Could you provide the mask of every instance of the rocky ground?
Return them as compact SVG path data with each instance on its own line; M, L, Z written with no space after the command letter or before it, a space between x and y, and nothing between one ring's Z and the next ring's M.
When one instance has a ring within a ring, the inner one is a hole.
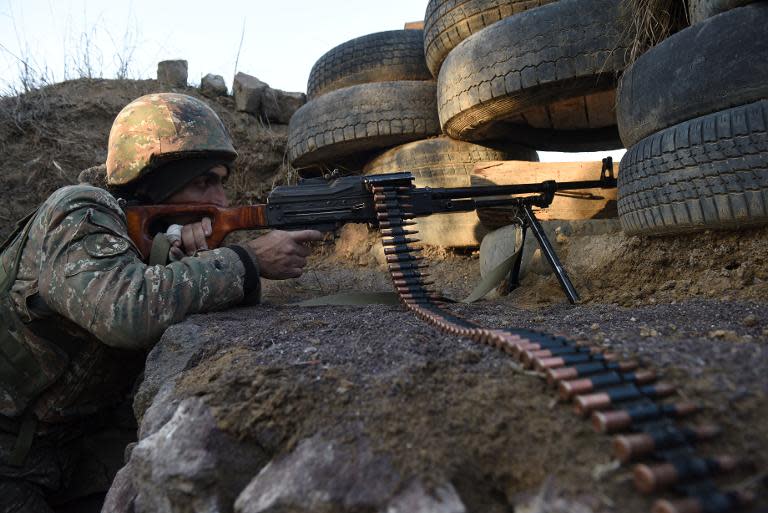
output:
M508 355L438 331L398 306L390 305L300 307L292 302L347 290L389 290L380 262L380 249L364 229L348 229L336 244L319 247L308 272L299 281L266 283L265 305L196 317L170 329L149 357L145 381L140 387L134 409L141 422L140 440L107 501L117 511L186 511L195 504L217 505L210 511L263 512L368 512L649 511L652 501L633 490L630 468L617 466L610 452L610 437L600 435L562 403L539 375L519 367ZM730 234L707 233L670 239L630 239L617 232L581 237L578 229L560 226L557 244L585 300L580 305L567 305L553 277L538 273L535 253L527 258L524 286L506 297L449 306L450 311L489 327L522 327L557 333L610 348L641 360L678 387L677 398L698 401L705 407L693 423L712 421L724 427L724 435L702 447L705 455L730 454L745 459L743 468L718 483L757 491L765 508L768 443L768 309L763 260L766 230ZM453 297L464 297L478 277L478 254L428 249L439 290ZM598 243L608 257L581 258L581 250Z

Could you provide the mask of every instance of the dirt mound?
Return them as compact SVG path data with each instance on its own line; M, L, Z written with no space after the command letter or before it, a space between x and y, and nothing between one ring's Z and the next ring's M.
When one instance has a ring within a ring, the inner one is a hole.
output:
M557 244L568 246L565 262L584 301L588 303L612 303L627 307L658 303L672 303L696 297L747 300L768 300L768 227L738 231L712 231L657 238L629 237L620 232L590 237L574 238ZM528 295L538 287L557 286L553 279L532 274L524 283L525 289L518 292L520 299L534 299L538 302L548 302L552 299L545 294L538 298Z
M194 317L169 329L153 352L151 373L162 375L171 393L158 393L152 408L173 410L178 401L194 396L202 399L211 410L219 428L244 444L259 445L275 466L292 457L304 441L319 434L335 446L349 447L351 459L360 436L371 443L376 460L392 466L401 483L414 476L435 488L447 482L454 486L468 511L499 512L526 511L527 498L543 489L544 500L563 503L542 505L529 511L648 512L651 501L632 490L631 466L619 467L611 458L610 437L594 433L588 421L575 417L570 406L560 403L541 377L518 366L508 355L476 343L440 333L397 306L370 305L358 307L325 307L263 306ZM706 410L694 422L712 421L724 427L723 436L699 447L703 454L729 454L753 463L719 481L719 485L759 487L751 476L766 465L766 394L768 382L764 364L766 352L766 307L763 303L707 300L629 308L601 305L557 305L538 310L522 309L501 301L451 306L450 311L487 326L514 326L560 333L637 357L661 372L665 380L680 388L677 397L701 402ZM284 511L379 511L352 507L342 501L318 509L297 508ZM180 362L180 339L200 350ZM293 468L288 481L300 481L302 468ZM363 497L372 485L348 494ZM177 369L171 374L156 371L165 367ZM733 333L733 337L721 337L715 330ZM210 492L200 488L194 493L203 497ZM137 488L146 486L138 475ZM756 320L744 323L745 314Z
M629 237L620 232L567 236L556 229L550 239L585 304L613 304L628 307L659 303L672 303L694 298L710 298L766 301L768 297L768 227L738 231L715 231L657 238ZM297 280L265 283L265 297L268 302L281 303L350 291L393 291L384 260L383 252L377 232L361 225L350 225L343 228L335 244L324 244L316 249L306 273ZM466 297L480 280L480 268L477 250L456 251L426 246L423 253L429 264L428 272L441 295L456 299ZM522 286L501 301L528 308L538 308L567 301L541 252L537 248L530 258L524 260ZM494 298L493 292L486 300Z
M165 90L156 80L123 80L79 79L49 86L18 96L0 98L0 222L0 237L6 236L11 230L14 222L35 207L55 189L76 182L80 170L105 162L109 130L113 120L122 107L139 96ZM254 116L236 111L233 99L229 97L203 98L195 87L177 91L203 99L215 109L233 136L239 155L236 165L238 172L227 184L234 203L263 199L272 187L286 178L289 170L283 159L288 126L280 125L267 126Z

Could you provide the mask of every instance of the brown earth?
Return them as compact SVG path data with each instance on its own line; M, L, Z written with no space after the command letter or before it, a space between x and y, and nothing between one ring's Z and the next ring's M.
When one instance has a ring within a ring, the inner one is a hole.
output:
M560 241L567 251L563 261L585 304L613 304L627 307L659 303L671 303L696 298L714 298L727 301L732 299L768 301L768 228L754 228L749 230L725 232L711 231L667 237L650 238L628 237L621 233L585 237L577 244ZM383 253L375 231L360 225L344 227L335 244L325 244L318 247L307 271L300 279L287 282L266 283L267 299L277 303L352 290L391 290L391 284L383 262ZM431 276L439 293L455 299L466 297L479 280L478 252L474 250L454 251L426 246L423 254L429 259ZM529 272L524 277L521 288L511 293L508 299L523 307L537 307L566 301L554 276Z

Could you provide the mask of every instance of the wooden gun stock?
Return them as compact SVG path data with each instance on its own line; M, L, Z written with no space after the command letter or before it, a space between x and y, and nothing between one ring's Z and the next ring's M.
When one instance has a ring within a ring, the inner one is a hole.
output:
M153 230L160 219L170 219L180 216L188 216L200 219L208 216L212 221L212 234L206 239L209 247L214 248L218 247L225 236L235 230L267 228L266 213L266 204L237 207L222 207L211 204L163 204L165 205L133 206L124 207L129 235L141 253L142 259L146 261L149 257L154 236Z

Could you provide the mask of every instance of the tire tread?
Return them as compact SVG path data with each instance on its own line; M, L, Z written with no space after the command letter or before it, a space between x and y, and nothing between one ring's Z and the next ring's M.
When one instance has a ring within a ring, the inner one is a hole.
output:
M623 228L627 233L635 235L652 235L710 229L722 229L768 223L768 140L765 127L768 120L768 100L762 100L751 104L736 107L684 122L647 137L629 149L622 160L619 176L618 210Z
M427 67L423 51L423 30L395 30L371 34L350 40L332 49L318 59L310 72L307 85L307 98L312 99L341 88L364 83L403 80L434 80Z
M287 147L289 161L296 167L319 164L365 151L384 148L437 135L440 131L435 106L435 83L426 81L398 81L355 85L326 94L308 102L297 111L290 120Z

